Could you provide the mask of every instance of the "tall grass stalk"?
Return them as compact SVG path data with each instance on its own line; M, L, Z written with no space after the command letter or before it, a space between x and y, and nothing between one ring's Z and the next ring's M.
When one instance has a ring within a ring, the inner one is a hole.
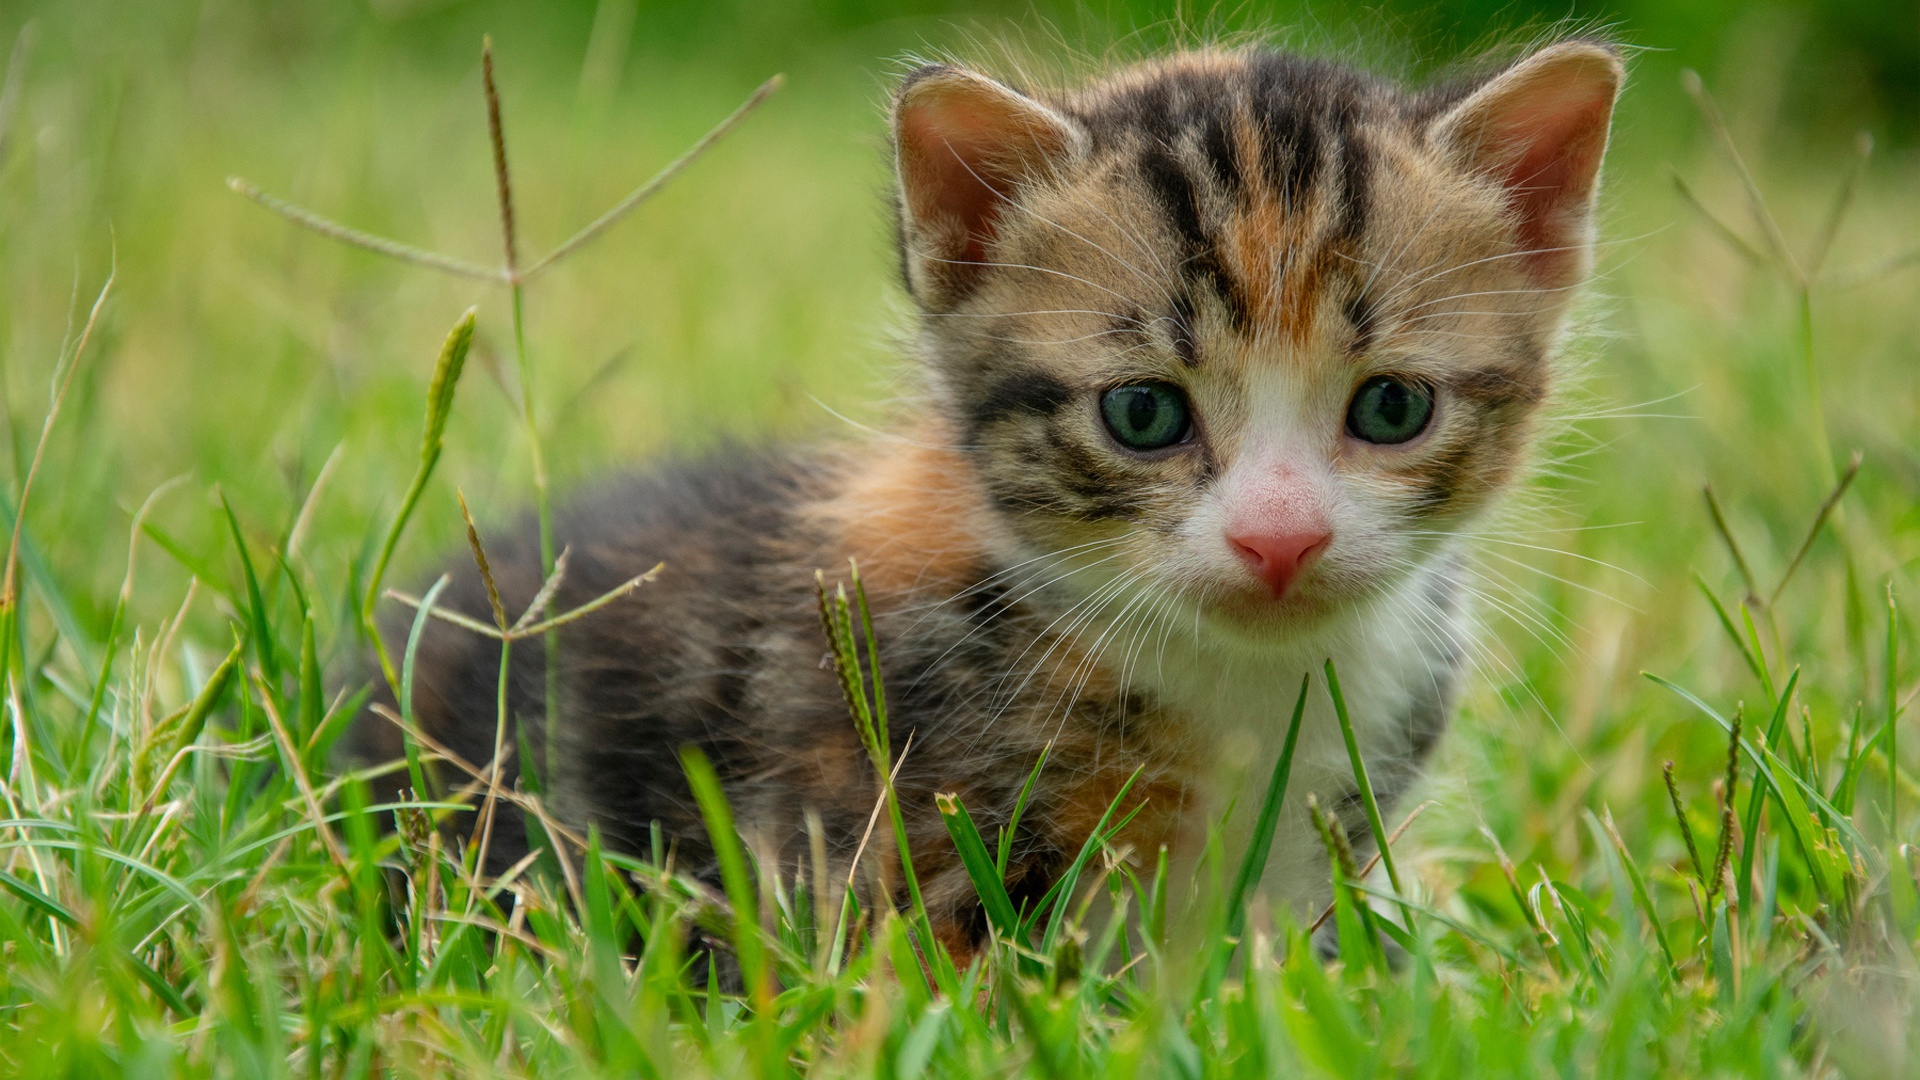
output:
M536 403L534 377L527 343L524 285L591 242L652 197L777 90L783 81L778 74L756 89L738 108L656 175L522 273L517 224L500 99L495 79L491 36L482 42L481 76L502 239L503 265L496 271L462 260L361 231L267 194L243 178L229 177L230 189L321 235L411 264L460 276L502 282L509 291L519 415L530 462L543 578L552 576L556 557L549 476ZM432 468L423 449L423 465L381 550L369 580L363 625L390 685L398 689L398 676L378 632L372 611L388 561ZM546 716L550 722L558 710L558 636L550 632L544 636ZM471 311L447 387L448 402L472 333ZM554 723L543 724L550 740ZM443 368L454 342L442 354ZM440 367L436 367L435 386L441 384ZM437 434L431 458L438 460ZM445 408L438 416L444 430ZM430 410L429 429L434 428L434 415Z

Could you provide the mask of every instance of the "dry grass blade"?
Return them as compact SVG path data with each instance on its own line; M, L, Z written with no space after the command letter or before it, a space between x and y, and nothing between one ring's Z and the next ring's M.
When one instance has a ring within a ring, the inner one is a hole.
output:
M346 852L328 824L327 818L303 765L303 759L274 702L273 689L257 669L251 675L258 689L258 699L267 717L274 737L284 757L283 766L293 778L315 826L316 831L336 865L345 870L350 865Z
M518 635L548 607L564 580L571 549L569 545L556 556L553 570L522 614L506 632L508 636Z
M1911 266L1920 265L1920 248L1863 267L1832 275L1827 280L1829 288L1848 288L1875 281Z
M525 627L508 635L512 639L536 637L591 614L624 597L643 585L654 580L665 566L662 562L596 598L557 616Z
M1710 483L1701 488L1708 507L1711 521L1717 533L1730 554L1741 577L1749 602L1759 603L1757 582L1726 520Z
M1796 284L1803 288L1807 285L1807 276L1795 259L1785 238L1714 100L1698 72L1689 69L1682 72L1682 88L1692 97L1707 123L1730 157L1750 204L1750 208L1766 233L1769 243L1781 264L1792 276Z
M498 640L503 637L502 632L497 628L486 623L436 605L429 612L430 616L478 634ZM399 590L388 589L384 594L388 598L395 600L412 609L419 610L424 604L424 599Z
M909 732L902 753L895 763L886 784L881 785L867 825L850 863L846 884L849 889L854 888L858 866L881 814L886 806L888 786L894 783L911 750L914 732Z
M456 801L488 789L494 764L483 767L474 764L415 725L411 725L385 705L377 703L370 707L373 713L392 724L439 759L447 762L471 778L466 790L449 797L446 801ZM539 797L514 789L498 790L498 797L535 818L548 835L562 839L583 853L589 848L586 837L552 817ZM577 905L581 902L576 870L567 854L557 849L554 854L561 868L564 882Z
M1692 864L1703 885L1708 881L1707 870L1700 857L1693 833L1687 820L1682 800L1679 794L1673 773L1674 762L1669 760L1664 763L1662 773L1673 811Z
M501 218L507 276L510 281L517 277L517 231L507 161L500 102L494 75L493 44L490 35L483 38L482 61L483 92L486 104L492 159Z
M1829 255L1842 223L1854 203L1860 182L1865 174L1874 150L1874 141L1870 132L1862 131L1856 136L1856 155L1854 163L1839 191L1810 249L1808 257L1808 273L1817 278Z
M429 916L433 922L452 927L467 927L510 939L550 963L560 962L564 956L559 950L525 930L480 915L445 912L435 912Z
M1706 883L1709 908L1716 892L1727 878L1728 868L1738 829L1737 818L1734 809L1734 799L1737 786L1740 742L1743 718L1741 709L1736 708L1730 726L1726 771L1721 794L1721 818L1713 872Z
M408 736L418 741L434 758L445 761L469 777L470 781L465 788L441 798L442 802L456 802L482 791L492 767L476 765L417 726L409 723L383 703L376 703L369 707L373 713L392 724ZM529 806L533 797L524 792L502 792L502 797L523 807ZM570 831L565 833L570 840L585 841Z
M491 567L478 534L476 526L462 492L456 492L465 525L468 543L482 580L499 633L495 636L504 637L509 627L507 616Z
M1389 847L1400 840L1407 830L1422 813L1437 803L1433 800L1427 800L1415 807L1392 832L1383 847ZM1336 905L1330 902L1309 927L1308 934L1316 931L1334 914ZM1379 866L1382 857L1381 852L1377 851L1359 872L1361 881L1368 876Z
M230 189L289 220L310 230L344 243L416 265L474 279L497 282L507 281L507 277L501 271L392 240L346 226L307 209L265 193L245 179L235 176L227 180Z
M23 483L20 496L15 508L14 519L3 578L0 582L0 616L12 610L17 602L17 576L23 524L34 483L38 475L51 434L98 323L116 277L118 267L111 269L94 301L70 359L61 372Z
M575 415L589 402L595 400L625 363L634 355L634 346L628 345L614 350L577 386L561 404L552 410L548 418L548 430L559 430L575 420Z
M1755 267L1764 267L1768 261L1767 257L1752 246L1734 229L1721 220L1699 197L1683 177L1676 170L1670 177L1682 198L1715 232L1727 245Z
M154 488L135 511L129 530L127 553L127 568L117 595L109 629L99 678L95 681L94 690L86 712L76 750L81 753L90 745L93 731L103 708L113 667L117 644L126 613L133 602L139 542L149 513L163 496L186 481L187 476L183 474L171 478Z
M503 630L454 611L436 606L428 612L432 617L492 639L512 642L537 637L591 614L622 598L643 585L655 580L665 565L661 563L585 604L541 622L515 626ZM418 611L424 604L421 598L399 590L387 590L384 595Z
M1862 454L1856 451L1851 457L1847 468L1817 512L1799 548L1767 600L1767 606L1772 607L1791 580L1811 548L1819 533L1860 470L1863 460Z
M332 477L341 457L346 444L342 442L336 444L323 463L311 484L292 525L288 530L286 545L286 558L289 563L296 562L311 525L314 512L319 503L321 494Z
M762 84L736 109L679 156L614 206L518 275L521 281L530 280L549 269L595 239L656 194L742 121L784 83L784 75L775 75Z
M476 856L473 865L476 873L484 872L488 860L500 796L502 775L506 756L510 711L509 692L511 641L506 635L509 623L491 568L463 493L457 492L470 548L481 576L501 643L496 693L496 712L492 755L485 797L482 804ZM469 905L475 900L470 894Z

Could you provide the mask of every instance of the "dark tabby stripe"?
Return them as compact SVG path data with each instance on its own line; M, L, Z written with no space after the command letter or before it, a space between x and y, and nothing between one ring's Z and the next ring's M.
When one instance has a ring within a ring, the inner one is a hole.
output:
M983 430L1015 414L1024 414L1040 417L1051 416L1074 397L1072 389L1059 379L1043 371L1029 368L1001 377L972 408L970 419L971 442L977 442Z

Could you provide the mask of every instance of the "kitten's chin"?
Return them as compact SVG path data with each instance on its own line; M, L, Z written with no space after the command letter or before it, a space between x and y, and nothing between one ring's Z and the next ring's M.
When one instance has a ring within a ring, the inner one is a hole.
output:
M1339 603L1322 590L1308 588L1290 591L1286 596L1276 598L1264 590L1233 590L1209 600L1203 608L1206 620L1232 636L1254 641L1267 642L1292 640L1315 630L1326 623L1339 609Z

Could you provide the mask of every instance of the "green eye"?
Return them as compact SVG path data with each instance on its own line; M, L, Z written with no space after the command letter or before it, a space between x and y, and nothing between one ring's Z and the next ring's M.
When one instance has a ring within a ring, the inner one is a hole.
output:
M1356 438L1374 444L1398 444L1407 442L1419 435L1431 421L1434 403L1432 391L1422 385L1396 376L1378 376L1364 382L1351 400L1346 421L1347 431Z
M1123 446L1140 451L1156 450L1178 443L1187 437L1191 428L1190 413L1184 394L1173 385L1161 381L1118 387L1106 391L1101 400L1101 412L1109 431Z

